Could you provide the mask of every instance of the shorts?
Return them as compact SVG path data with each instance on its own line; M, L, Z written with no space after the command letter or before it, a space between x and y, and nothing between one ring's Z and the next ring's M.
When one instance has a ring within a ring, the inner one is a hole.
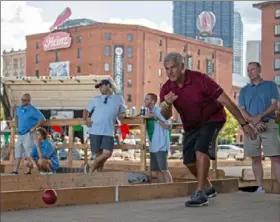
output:
M263 153L265 157L267 157L280 156L280 142L278 132L278 126L275 122L274 120L269 120L266 124L266 131L259 133L258 134L256 140L252 140L248 138L245 135L244 142L244 156L247 157L257 157L261 156L262 148L261 150L261 145L263 145Z
M25 158L29 158L31 153L32 148L34 144L34 133L29 133L29 132L23 135L18 135L17 140L17 142L15 146L15 159L19 159L23 157Z
M93 155L99 152L102 152L103 149L111 151L113 151L114 145L114 137L111 136L95 135L90 134L90 145L91 151Z
M225 122L210 122L204 124L190 132L185 134L183 145L183 160L185 165L190 164L196 161L196 151L199 151L208 155L212 161L216 159L216 141L217 137Z
M168 152L166 151L160 151L156 152L151 152L150 155L150 170L153 171L167 171L168 169L167 162Z

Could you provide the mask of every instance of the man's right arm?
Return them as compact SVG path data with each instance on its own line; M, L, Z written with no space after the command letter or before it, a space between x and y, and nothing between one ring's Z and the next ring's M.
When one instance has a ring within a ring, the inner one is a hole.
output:
M83 118L84 122L88 121L88 119L89 113L93 111L95 103L94 105L94 103L95 99L93 98L90 102L85 108L83 111Z
M171 104L167 104L165 101L164 97L168 94L168 92L164 86L163 86L160 92L160 100L161 104L160 102L161 113L163 117L167 120L171 118L172 116L172 106Z
M244 95L244 88L242 89L241 90L239 94L238 101L238 106L242 114L246 120L246 121L250 122L251 120L251 116L246 110L245 100Z

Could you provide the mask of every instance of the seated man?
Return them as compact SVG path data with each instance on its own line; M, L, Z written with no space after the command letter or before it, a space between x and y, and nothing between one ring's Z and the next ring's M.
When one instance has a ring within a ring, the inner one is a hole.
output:
M35 144L33 145L29 160L26 162L26 166L30 169L29 170L26 174L31 174L31 170L34 168L39 170L42 173L46 172L51 173L55 173L56 171L60 166L58 156L55 148L52 142L48 139L48 135L47 131L43 128L38 128L36 131L36 135Z

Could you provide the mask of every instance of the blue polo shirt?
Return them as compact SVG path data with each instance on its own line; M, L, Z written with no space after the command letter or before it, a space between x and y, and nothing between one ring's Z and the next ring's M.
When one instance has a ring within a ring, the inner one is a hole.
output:
M44 115L35 107L32 105L30 104L26 106L18 106L16 109L16 114L18 121L18 133L19 135L23 135L29 132L31 128L33 128L38 122L39 121L44 119Z
M154 121L154 130L152 138L152 141L149 140L149 146L150 152L155 152L164 151L168 152L170 149L170 132L168 129L164 128L156 121ZM171 125L171 122L163 117L161 113L161 108L157 106L156 106L152 108L152 113L154 113L158 119L162 121L166 124Z
M121 113L125 113L126 112L126 108L125 106L123 97L120 95L115 95L107 96L103 95L99 95L94 97L86 107L87 112L91 112L93 111L91 118L93 122L92 126L88 128L88 133L92 135L114 136L115 132L115 125L117 116Z
M60 166L60 165L57 153L55 148L52 142L48 140L43 140L40 145L40 147L42 154L44 158L50 160L51 162L51 167L55 172ZM32 148L31 155L30 153L31 157L35 160L39 160L39 156L37 150L36 144L34 144Z
M247 112L252 116L254 116L258 115L262 113L272 104L272 100L279 100L279 94L277 86L273 81L268 81L262 80L259 85L255 85L251 83L247 84L246 86L242 88L239 94L239 105L240 107L244 107ZM271 119L275 119L276 118L276 114L275 113L271 113L271 114L267 116L262 119L263 121L267 121Z

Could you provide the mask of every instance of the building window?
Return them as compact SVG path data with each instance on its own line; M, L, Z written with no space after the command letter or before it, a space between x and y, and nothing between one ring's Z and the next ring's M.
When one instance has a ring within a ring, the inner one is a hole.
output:
M39 70L36 70L35 74L38 79L39 75L40 77Z
M133 51L132 47L128 47L127 50L128 58L132 58L133 56Z
M162 62L163 58L163 53L161 52L159 52L159 62Z
M111 33L105 33L105 40L111 40Z
M127 83L127 87L130 88L132 87L132 80L130 79L128 79Z
M187 67L189 70L193 70L193 57L191 56L187 56Z
M20 73L20 77L23 77L24 76L24 72L22 70Z
M200 70L200 60L198 60L197 69Z
M14 72L13 76L16 77L18 76L18 73L16 72Z
M213 68L212 60L208 59L206 59L206 74L210 76L211 76L213 72L212 68Z
M81 66L79 65L77 65L77 73L81 73Z
M187 50L187 46L183 46L183 52L186 52Z
M111 50L110 46L105 46L105 50L104 53L106 57L109 57L111 53L111 52L110 48Z
M129 33L127 36L128 41L132 42L133 40L133 34Z
M197 54L200 55L200 50L199 48Z
M132 96L133 95L129 94L127 96L127 102L130 102L128 103L132 102Z
M163 45L162 40L159 40L159 46L162 46Z
M158 70L158 76L161 77L162 75L162 69L160 67Z
M110 64L109 63L105 63L104 65L104 69L106 72L110 71Z
M77 42L80 43L82 42L82 37L80 36L77 37Z
M280 36L280 25L275 25L275 36Z
M36 58L36 64L39 64L40 62L40 57L37 53Z
M275 17L276 19L280 19L280 8L278 9L276 9L275 12Z
M133 68L132 64L128 64L127 67L127 72L130 72L128 73L132 72Z
M77 50L77 59L80 59L81 58L82 50L83 49L79 48Z
M212 59L216 58L215 57L215 53L213 51L212 55Z
M36 49L39 49L40 47L39 43L37 41L36 43Z
M55 54L55 60L56 62L60 61L60 55L59 51L56 51Z
M275 70L280 70L280 59L275 59L274 62L274 70L277 71Z
M280 42L275 42L274 49L274 53L276 54L280 54Z
M13 63L14 69L17 69L18 67L18 59L13 59Z

